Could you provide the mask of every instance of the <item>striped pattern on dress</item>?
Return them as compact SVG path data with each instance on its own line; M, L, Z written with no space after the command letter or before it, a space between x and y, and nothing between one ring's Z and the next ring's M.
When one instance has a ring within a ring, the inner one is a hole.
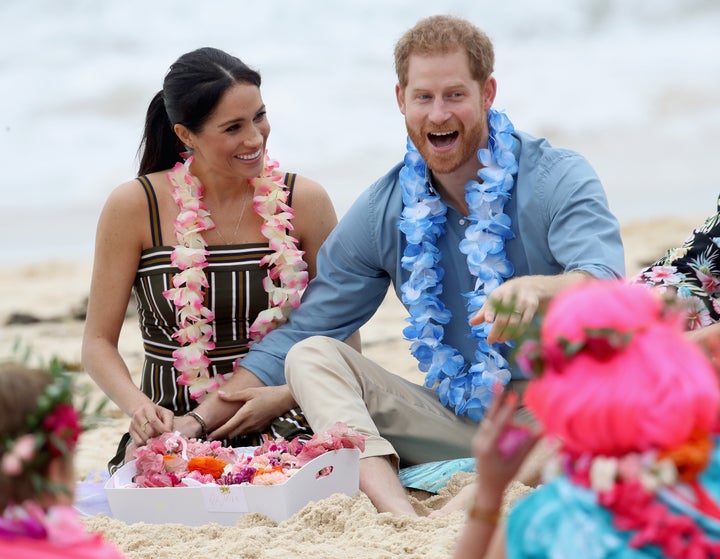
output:
M262 286L262 280L268 273L258 265L262 257L271 253L271 248L262 244L245 245L209 246L208 265L205 270L209 285L205 295L205 306L214 313L213 338L216 348L206 353L211 362L210 372L214 375L231 373L234 361L248 352L250 319L268 307L268 297ZM177 386L172 354L180 345L171 337L177 328L176 307L161 294L172 286L172 276L180 271L171 264L170 256L174 247L160 246L143 251L134 286L140 329L144 341L145 361L142 373L141 388L154 402L179 414L185 413L194 407L187 388Z

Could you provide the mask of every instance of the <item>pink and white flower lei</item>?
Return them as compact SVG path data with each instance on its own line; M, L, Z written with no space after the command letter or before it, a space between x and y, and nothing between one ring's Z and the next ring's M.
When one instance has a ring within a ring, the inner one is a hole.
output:
M167 176L173 186L172 195L179 208L179 213L174 222L177 243L171 255L171 263L181 271L173 277L173 287L163 292L164 296L176 306L179 329L172 335L182 346L173 352L174 366L179 373L177 384L188 386L191 398L198 399L219 387L225 377L209 375L210 360L206 352L215 348L212 338L212 322L214 318L212 311L203 305L208 284L204 269L207 265L207 244L202 233L215 228L207 206L202 201L204 187L190 171L193 156L189 156L184 163L177 163ZM269 267L263 286L269 297L270 308L261 312L250 327L250 337L255 343L285 321L291 310L299 305L302 293L308 282L307 265L302 258L304 252L296 248L297 239L291 237L293 211L287 204L288 192L279 175L272 174L279 164L269 158L266 151L264 172L261 176L249 181L254 187L253 209L264 221L260 231L266 237L273 252L262 259L259 265Z
M302 294L308 282L307 264L302 257L304 252L296 248L297 239L288 234L293 228L291 221L294 216L293 210L287 203L289 193L282 181L282 176L273 174L279 163L271 159L265 154L265 168L262 176L249 181L254 187L254 210L264 220L260 231L269 241L270 247L274 252L266 256L260 261L260 266L269 265L268 274L263 280L263 286L269 297L271 307L261 312L250 327L250 336L254 343L263 338L266 334L286 321L291 310L299 306ZM277 286L275 280L280 280Z

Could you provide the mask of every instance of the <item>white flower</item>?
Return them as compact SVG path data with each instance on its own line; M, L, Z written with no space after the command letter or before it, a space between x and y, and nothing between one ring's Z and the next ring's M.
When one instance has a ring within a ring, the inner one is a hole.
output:
M656 492L660 487L674 484L678 475L676 466L672 460L665 458L653 464L651 468L642 471L640 475L640 482L646 490L652 493Z
M592 461L589 474L591 487L597 492L602 492L609 491L614 486L618 470L618 459L599 456Z

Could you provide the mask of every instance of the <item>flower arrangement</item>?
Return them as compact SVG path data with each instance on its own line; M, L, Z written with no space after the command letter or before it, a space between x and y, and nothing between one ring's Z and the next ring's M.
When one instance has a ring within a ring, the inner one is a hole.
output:
M22 537L40 540L43 539L55 545L62 546L68 546L84 542L99 540L99 535L88 533L74 508L70 506L55 505L44 510L37 502L28 501L21 505L11 505L7 507L0 517L0 538L9 539Z
M308 462L326 452L343 448L357 448L364 451L365 436L349 428L343 423L336 423L333 427L306 440L297 437L289 442L281 437L270 441L265 435L263 444L255 449L252 455L239 454L235 449L223 446L219 441L204 441L186 438L176 432L149 439L146 445L136 450L136 475L134 480L136 487L168 487L187 486L195 483L225 485L233 485L247 483L257 485L275 485L283 483Z
M692 557L720 557L720 544L707 533L707 519L720 520L720 509L700 474L706 472L714 451L719 393L715 372L699 348L683 335L683 308L673 296L659 294L646 287L619 282L594 281L567 290L552 302L538 330L519 345L518 364L533 379L523 397L528 409L543 425L546 435L558 438L563 447L545 474L546 481L560 474L573 485L592 491L591 499L609 513L613 530L628 534L627 546L644 550L647 545L659 548L658 556L678 559Z
M523 335L519 336L512 357L521 371L529 378L538 378L548 370L559 373L573 360L579 358L586 358L602 365L619 355L629 347L636 336L643 335L656 319L678 324L682 323L685 315L685 308L675 296L669 293L655 292L655 301L650 304L653 310L650 315L646 312L647 300L641 297L638 301L630 301L626 318L611 327L600 324L601 316L598 326L588 325L579 326L568 333L561 334L549 329L542 330L540 326L544 320L536 321ZM578 315L593 313L592 301L584 308L575 309ZM500 309L504 312L513 312L513 306ZM638 285L632 289L645 289ZM592 323L593 319L588 319L588 324Z
M297 249L297 240L288 233L294 229L291 222L294 216L293 210L287 203L289 193L282 182L281 176L274 174L279 165L277 161L270 159L266 153L265 168L262 176L249 180L254 189L254 211L264 219L260 231L268 240L273 253L264 257L260 262L261 266L270 266L268 274L263 281L263 287L269 296L271 307L259 313L250 328L250 335L254 343L263 338L267 333L286 321L291 309L299 307L301 295L308 283L307 263L302 259L304 252Z

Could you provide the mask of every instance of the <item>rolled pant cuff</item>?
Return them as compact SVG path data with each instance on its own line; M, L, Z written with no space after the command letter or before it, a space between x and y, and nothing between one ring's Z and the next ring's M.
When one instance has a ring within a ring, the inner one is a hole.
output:
M387 456L398 471L399 467L399 457L390 443L386 440L381 438L377 439L368 439L365 443L365 449L361 454L361 459L365 458L374 457Z

